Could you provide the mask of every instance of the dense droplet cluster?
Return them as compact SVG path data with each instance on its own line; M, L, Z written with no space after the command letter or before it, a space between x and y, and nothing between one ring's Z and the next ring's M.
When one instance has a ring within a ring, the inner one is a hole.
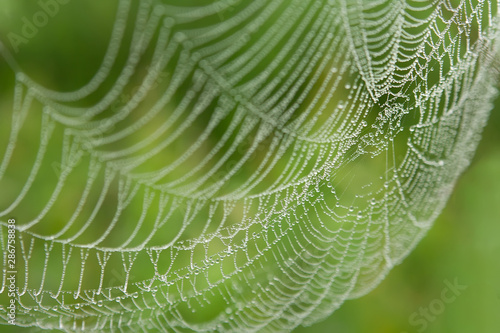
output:
M9 188L9 201L0 200L1 246L5 254L8 217L16 216L18 223L18 324L74 331L281 331L312 323L334 312L345 300L363 295L377 285L390 268L403 259L424 234L443 206L459 174L468 164L488 115L495 92L488 67L497 27L497 1L354 1L254 0L186 1L120 0L108 48L100 69L89 83L74 92L51 91L31 79L28 73L17 72L12 112L2 112L0 128L11 136L0 150L0 188ZM81 102L98 91L103 97L89 105ZM6 308L1 307L0 317L6 321Z

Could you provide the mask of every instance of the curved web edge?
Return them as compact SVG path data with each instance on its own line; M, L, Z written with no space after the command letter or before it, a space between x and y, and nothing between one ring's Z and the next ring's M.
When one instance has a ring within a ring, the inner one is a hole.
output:
M297 163L288 174L288 181L293 184L291 191L285 187L273 192L248 196L243 205L250 206L250 215L260 217L248 225L240 224L224 226L220 221L217 230L211 233L223 241L223 245L217 248L214 256L207 255L207 248L202 249L202 254L195 255L196 246L188 240L182 243L178 240L173 240L173 245L166 246L164 251L152 247L148 249L139 247L140 251L135 251L131 248L110 252L108 248L99 249L92 246L75 246L74 239L60 243L41 240L40 245L32 245L45 251L38 253L38 260L27 255L31 244L39 244L38 236L30 237L27 231L37 224L40 220L28 227L21 226L20 231L24 240L23 260L27 264L33 265L31 271L43 272L42 277L30 276L25 286L32 282L33 288L26 287L21 291L24 296L22 303L28 319L26 323L35 323L42 327L58 327L61 318L68 331L85 321L87 327L103 327L116 323L126 326L141 325L153 318L149 324L161 329L185 327L195 330L235 330L241 327L275 329L291 328L299 324L305 316L311 315L304 323L309 323L331 312L336 305L340 305L345 298L357 296L367 291L366 286L373 286L377 278L408 253L407 246L412 247L416 241L430 226L430 222L411 221L417 225L408 226L408 213L394 208L395 213L389 218L387 208L396 202L401 185L401 179L388 175L388 171L397 167L397 163L387 161L396 156L397 145L369 136L381 130L392 130L390 136L398 139L398 143L411 142L413 149L408 149L406 157L414 153L410 159L405 157L398 163L410 171L414 160L427 167L440 169L439 175L447 178L440 180L440 186L436 186L432 195L425 191L429 197L442 199L437 206L429 206L429 201L421 194L412 201L420 204L424 211L425 221L432 221L447 197L458 174L468 161L477 141L477 134L484 125L488 103L472 98L474 90L468 91L467 97L450 102L452 112L447 115L439 115L440 107L434 107L434 111L422 114L434 113L441 116L441 121L458 121L460 130L460 140L453 142L453 150L443 155L454 162L461 161L462 168L452 168L457 173L450 173L444 167L450 165L447 160L423 155L416 147L408 133L400 133L397 129L404 120L405 110L411 103L402 108L397 100L383 103L381 108L373 104L364 107L382 116L372 119L367 114L363 114L352 124L331 115L324 126L315 130L314 124L318 119L303 117L287 123L289 118L278 118L279 113L271 117L260 112L255 114L256 119L267 120L273 123L273 128L280 123L273 119L281 119L281 128L311 134L303 135L304 139L322 142L331 136L336 139L325 142L333 147L320 153L332 161L321 168L314 167L306 172L299 171L307 167L307 162L321 159L315 153L315 149L307 148L301 143L295 145L288 143L301 157L295 160L306 162ZM77 165L70 163L61 163L61 177L67 177L76 166L86 164L74 162L84 157L81 151L92 151L102 144L115 139L120 128L111 128L121 119L125 119L144 97L137 91L131 102L121 108L113 121L94 120L86 114L79 115L79 110L62 106L57 95L51 96L47 91L43 92L21 77L21 84L17 88L22 92L26 91L24 99L26 108L20 107L13 117L20 122L34 103L41 103L46 115L41 117L41 144L45 139L50 142L51 131L56 132L60 123L75 127L82 126L79 133L86 133L88 123L92 124L94 131L87 143L74 141L75 135L60 134L63 139L61 161L71 161ZM191 212L206 210L208 216L219 216L221 222L235 210L235 200L222 200L223 204L204 205L202 200L194 200L185 204L172 201L158 194L153 194L154 190L143 190L127 180L121 180L110 186L118 188L123 205L131 198L139 197L143 207L149 207L155 203L162 207L170 207L170 211L176 210L178 206L185 205L181 214L183 222L180 227L193 228L196 214ZM376 184L374 180L363 183L344 176L351 167L364 168L357 161L364 156L362 164L366 164L366 149L374 149L367 155L382 160L386 160L383 172L386 178ZM58 257L57 252L61 254L61 260L65 261L69 272L71 257L81 275L73 283L73 287L63 287L64 283L68 284L69 276L64 281L64 272L59 287L52 288L45 286L44 278L51 262L51 258ZM483 74L475 73L474 66L478 54L472 53L469 60L464 60L462 68L451 74L450 82L466 82L466 87L475 87L479 81L482 85ZM205 323L187 323L189 311L194 309L198 313L204 313L210 301L210 294L214 295L214 289L222 299L224 311ZM123 71L123 76L116 80L119 84L112 89L105 99L91 109L90 114L99 114L123 91L134 64L130 62L130 70ZM132 278L131 270L135 262L148 259L154 267L154 279ZM341 90L338 81L346 89L355 89L356 100L369 100L362 82L356 80L352 83L332 80L326 88ZM189 74L193 67L189 65L179 66L173 77L172 81L168 80L167 89L179 89L180 85L173 80L177 77L180 81ZM428 128L438 127L431 120L426 127L426 119L408 127L414 129L415 137L425 140ZM325 68L335 68L345 75L345 81L349 81L351 73L349 67L344 67L341 63L348 61L344 58L334 60L337 64L325 63ZM150 91L153 84L160 75L160 71L150 70L139 90ZM210 282L210 275L218 271L222 271L222 279L214 278L215 282L204 287L196 286L196 276L203 275ZM92 271L100 273L94 287L86 288L82 287L84 272ZM218 73L232 73L244 63L233 58L224 66L217 68ZM357 189L364 190L367 183L373 187L361 195L367 208L363 208L361 203L352 206L352 199ZM96 180L98 171L102 169L94 159L88 158L88 174L97 173L88 179ZM250 89L257 89L262 79L254 78L254 82L246 77L239 84ZM430 91L438 91L444 94L454 89L447 87L447 82L441 82L431 87ZM439 97L437 93L432 97L426 96L417 101L432 110L433 102ZM186 44L185 34L177 34L174 40L185 49L194 47ZM341 114L346 106L340 101L335 101L336 107L333 114ZM241 9L240 21L258 10L252 9ZM381 223L367 223L375 229L363 226L363 221L370 221L367 216L379 218ZM370 121L370 130L356 130L362 122L364 118ZM260 102L274 89L271 85L261 90ZM367 254L370 249L367 241L371 236L375 241L374 251L371 256ZM161 271L160 262L170 264L172 273ZM349 116L356 118L355 106L359 106L355 102L348 109ZM152 38L154 29L145 30L142 39ZM105 280L113 269L118 271L118 278ZM151 16L152 27L156 19L164 13L157 8L156 15ZM247 264L238 265L241 255L249 256ZM228 58L224 55L219 58L215 57L209 58L213 64ZM271 270L271 276L259 274L276 265L277 271ZM179 286L191 283L193 289L180 291ZM322 92L319 75L315 79L320 89L314 90L312 85L309 90ZM333 194L332 201L313 194ZM81 262L88 264L88 270L78 269ZM289 83L297 82L293 74L289 74ZM247 293L243 292L247 285L256 285ZM227 95L234 100L238 93L232 91ZM362 139L360 144L356 145L351 141L358 137ZM102 178L104 182L111 177L112 172L108 171L107 175ZM207 235L197 238L200 243L211 236ZM289 206L279 207L281 202L293 202ZM217 75L214 84L220 86L221 78ZM50 296L57 302L52 305L46 300ZM311 216L327 213L315 221ZM163 23L172 29L172 19ZM339 129L348 135L341 136L335 132ZM279 35L277 27L269 37ZM270 4L280 9L280 1ZM412 179L417 178L415 173L404 178ZM158 41L169 41L166 34ZM381 247L385 253L385 259L380 257ZM288 299L288 304L281 304L283 297ZM128 313L122 310L131 308L137 309ZM325 97L324 105L328 107L329 98ZM312 8L310 13L318 13L318 8ZM305 16L296 15L297 19L306 20ZM379 195L379 199L372 206L372 200ZM119 315L110 315L117 310L123 313ZM148 2L143 2L145 12L148 8ZM285 146L285 141L279 141L278 146ZM76 300L69 301L63 296L72 297ZM474 110L478 112L471 115L467 110ZM392 232L382 227L394 227ZM136 31L143 31L139 23ZM229 103L226 108L233 108L234 104ZM320 14L311 14L310 20ZM317 212L317 207L321 207L323 212ZM139 216L137 221L147 221ZM268 105L275 105L271 98ZM269 131L265 125L261 131ZM404 172L392 172L401 176ZM201 91L208 91L215 88L211 87ZM237 98L244 101L245 95ZM152 309L146 304L155 304ZM186 13L179 17L190 17ZM209 65L205 71L213 70ZM336 194L338 190L343 188L343 192ZM224 273L224 269L235 273ZM207 33L212 33L212 29L207 29ZM339 202L338 207L331 202ZM45 312L45 315L32 314ZM1 234L6 235L4 227ZM246 79L249 85L243 85ZM452 117L458 114L464 117ZM45 149L43 143L39 149ZM423 230L418 234L414 230ZM463 151L469 152L464 157ZM303 180L294 182L290 179ZM45 302L40 296L45 295ZM170 46L171 51L177 47ZM251 245L255 246L254 250L250 249ZM235 111L234 119L238 119ZM419 145L422 141L415 140ZM332 13L337 8L333 6ZM252 132L246 132L250 137ZM332 223L332 220L342 224ZM184 264L189 260L189 266ZM116 286L103 287L112 284ZM182 259L172 260L173 257ZM467 82L471 77L475 79ZM238 83L231 83L237 87ZM419 207L413 209L418 212ZM478 127L467 126L472 124ZM327 95L334 92L330 90ZM300 244L299 250L295 248ZM493 90L488 90L491 95ZM367 213L375 211L379 213ZM183 309L187 305L189 309ZM144 21L142 27L146 26Z

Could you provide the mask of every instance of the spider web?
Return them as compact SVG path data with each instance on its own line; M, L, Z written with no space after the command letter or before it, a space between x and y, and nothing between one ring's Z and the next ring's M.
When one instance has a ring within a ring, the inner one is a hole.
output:
M374 288L394 265L400 262L425 234L445 203L456 180L470 160L486 122L494 95L491 53L497 25L497 1L333 1L271 0L185 1L119 0L109 45L101 65L92 80L76 91L64 92L47 89L17 67L3 45L0 49L16 72L12 102L1 115L0 176L0 235L3 258L2 298L7 292L7 219L17 218L17 325L75 331L279 331L313 323L329 315L347 299L359 297ZM0 321L7 322L7 309L0 307Z

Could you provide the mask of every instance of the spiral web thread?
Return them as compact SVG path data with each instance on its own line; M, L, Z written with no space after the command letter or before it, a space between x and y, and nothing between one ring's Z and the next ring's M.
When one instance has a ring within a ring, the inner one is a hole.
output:
M119 0L109 45L99 70L88 84L73 92L52 91L33 81L28 74L17 70L11 112L2 112L1 119L5 139L0 146L0 186L6 189L0 202L1 244L4 253L2 297L6 295L7 221L13 215L17 220L18 325L74 331L279 331L313 323L330 314L347 299L361 296L376 286L395 263L399 263L427 231L442 208L456 180L470 160L488 116L494 94L490 64L496 30L497 1L325 1L279 0L185 1ZM7 308L0 307L1 321L7 322Z

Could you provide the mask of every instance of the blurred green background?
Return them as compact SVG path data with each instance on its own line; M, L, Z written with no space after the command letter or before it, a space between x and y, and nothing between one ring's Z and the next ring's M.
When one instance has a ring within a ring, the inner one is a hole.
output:
M479 332L492 333L500 331L500 101L498 101L474 159L468 169L459 180L445 209L425 238L402 264L394 268L383 282L373 291L360 299L348 301L329 318L310 327L298 327L294 332L339 332L352 333L363 332L386 333L418 332L424 325L412 326L409 321L411 316L439 300L446 285L445 281L456 281L468 287L456 299L426 322L424 332L451 332L460 333ZM88 81L98 67L106 47L116 5L116 1L74 1L59 8L61 12L68 11L63 15L57 15L27 43L23 43L15 57L22 69L49 87L59 90L71 90ZM20 17L38 11L34 1L22 0L0 0L0 40L8 46L7 32L21 30L22 24ZM0 57L0 85L4 85L4 78L14 74ZM0 327L1 332L25 332L26 328ZM10 87L1 86L2 93ZM11 110L0 110L3 114ZM73 39L67 36L80 36Z

